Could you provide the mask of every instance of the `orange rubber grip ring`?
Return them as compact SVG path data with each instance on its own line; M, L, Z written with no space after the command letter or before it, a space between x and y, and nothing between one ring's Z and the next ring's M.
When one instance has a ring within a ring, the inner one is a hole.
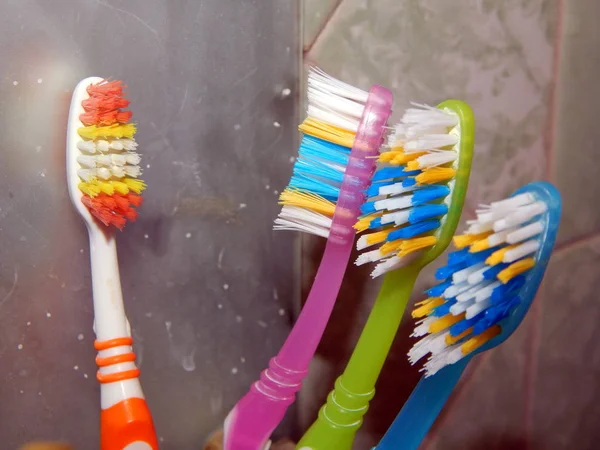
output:
M145 400L140 398L129 398L107 409L101 411L101 450L122 450L134 442L142 442L146 443L154 450L158 450L158 444L151 415Z
M130 337L123 337L119 338L116 338L105 341L95 341L94 346L96 350L100 351L105 350L116 347L123 346L131 346L133 343L133 339Z
M140 373L140 369L132 369L132 370L113 373L107 374L103 374L98 371L97 374L97 381L103 384L117 382L139 377Z
M130 353L120 354L108 357L96 357L96 364L100 367L104 367L116 364L128 362L132 362L136 360L136 355L132 352L128 352Z

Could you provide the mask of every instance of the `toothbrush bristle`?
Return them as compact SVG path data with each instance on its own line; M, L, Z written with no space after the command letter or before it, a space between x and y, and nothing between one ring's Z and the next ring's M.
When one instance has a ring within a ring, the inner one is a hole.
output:
M308 104L307 117L298 129L304 134L293 169L293 174L289 184L282 193L279 199L282 209L274 225L275 230L296 230L328 238L335 209L346 168L348 164L352 147L369 93L340 81L315 68L311 68L308 79Z
M135 221L138 212L133 208L141 205L142 199L138 194L147 187L144 182L138 178L141 174L139 154L135 152L137 144L134 138L136 126L130 122L132 115L131 111L121 109L128 106L129 102L124 96L124 84L119 80L110 81L104 80L98 83L90 84L86 90L90 97L82 101L83 113L79 116L82 126L77 131L81 140L77 144L80 154L77 159L80 167L77 174L81 180L78 186L83 193L82 202L94 217L108 227L113 226L122 230L127 221Z
M408 264L420 250L432 247L437 241L434 233L440 226L440 220L448 213L448 206L445 200L451 191L447 184L455 177L460 133L458 132L459 118L453 111L414 104L410 107L388 137L387 144L388 150L381 153L378 161L380 165L373 178L373 183L367 193L369 199L362 207L363 215L355 226L356 231L365 233L358 241L358 250L378 245L376 249L370 248L368 257L359 256L354 264L359 265L370 262L378 262L372 274L374 278Z
M520 304L520 289L525 284L527 272L535 266L537 252L541 245L540 236L543 231L547 204L537 200L533 194L525 193L477 209L477 219L468 222L468 228L465 233L454 237L454 244L457 250L449 254L447 265L437 270L436 278L443 281L429 290L430 298L418 303L412 314L414 319L418 319L413 336L421 338L408 353L409 361L413 364L430 354L423 367L426 376L433 375L446 366L457 362L485 344L502 332L502 321L510 316Z

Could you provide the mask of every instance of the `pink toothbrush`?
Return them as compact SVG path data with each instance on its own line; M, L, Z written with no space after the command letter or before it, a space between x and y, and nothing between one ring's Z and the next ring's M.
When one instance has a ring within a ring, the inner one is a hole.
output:
M294 402L296 392L300 389L332 311L353 246L355 233L354 226L365 198L365 191L369 187L387 122L391 112L392 94L382 86L373 86L368 93L333 78L318 69L310 68L308 85L308 117L299 128L304 134L290 184L279 198L283 207L274 228L298 230L328 238L326 248L314 282L303 310L278 355L272 358L268 367L226 418L224 428L224 450L262 450L268 448L270 435L283 418L288 407Z

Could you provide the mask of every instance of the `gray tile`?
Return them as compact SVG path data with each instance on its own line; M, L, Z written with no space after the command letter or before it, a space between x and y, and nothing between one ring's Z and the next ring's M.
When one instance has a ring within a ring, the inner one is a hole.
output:
M553 178L562 192L564 203L564 212L559 239L564 240L573 239L600 229L600 209L596 207L598 203L597 195L600 190L600 180L597 176L597 144L600 139L600 128L597 123L596 114L600 92L598 77L600 70L600 56L597 50L600 45L600 34L598 30L596 18L600 16L600 2L593 0L583 0L575 2L565 2L565 9L563 47L559 76L558 95L556 119L556 151L552 163Z
M321 31L340 0L301 0L302 5L303 21L303 45L305 49L308 49L313 43Z
M555 254L551 261L542 291L543 307L541 317L538 360L534 396L533 422L535 437L543 439L546 449L596 449L600 434L597 421L600 416L600 355L599 339L600 305L597 300L600 289L600 236L580 245Z

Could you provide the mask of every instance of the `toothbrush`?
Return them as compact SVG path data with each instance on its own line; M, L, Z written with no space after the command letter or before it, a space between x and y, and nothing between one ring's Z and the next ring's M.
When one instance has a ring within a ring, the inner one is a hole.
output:
M362 206L363 215L355 226L359 232L370 231L358 240L358 250L374 246L379 247L359 255L356 264L378 262L371 276L376 277L388 272L359 340L344 372L335 382L335 387L322 407L316 420L298 443L297 448L304 450L351 450L356 433L375 393L375 385L399 326L413 286L421 269L438 257L448 246L455 231L462 210L470 173L474 138L474 118L470 107L462 101L448 100L436 108L420 105L408 109L388 140L391 151L380 154L380 162L385 163L375 174L367 197L374 198Z
M560 220L561 200L557 188L546 182L535 182L520 188L508 199L493 203L477 211L477 219L471 222L466 234L455 238L455 246L461 249L448 255L448 265L438 270L437 277L448 280L429 290L430 298L420 303L413 313L413 317L421 318L413 334L420 339L408 353L411 364L430 354L423 368L424 375L395 420L375 449L380 450L416 450L443 407L469 361L477 354L501 344L516 330L527 312L542 280L553 248Z
M308 80L308 117L299 128L304 134L290 184L281 194L280 201L283 207L275 223L275 229L299 230L328 238L326 248L316 277L303 310L278 355L271 359L269 366L250 390L235 406L226 419L224 426L224 450L261 450L268 447L269 437L295 399L295 394L300 388L332 311L352 249L355 233L353 229L361 205L364 201L364 190L368 188L391 109L392 96L388 90L374 85L368 93L337 80L317 69L311 67Z
M81 81L74 90L69 115L66 149L67 181L71 201L87 226L90 242L90 253L93 287L95 348L98 352L96 362L99 367L97 378L101 386L101 450L156 450L158 447L151 415L145 400L139 380L139 370L136 366L129 323L124 313L114 230L123 228L127 220L134 221L138 213L133 207L141 205L140 193L146 185L140 179L139 156L135 151L138 145L133 138L136 130L134 123L128 123L132 112L121 110L130 103L123 96L123 84L119 81L107 81L95 76Z

